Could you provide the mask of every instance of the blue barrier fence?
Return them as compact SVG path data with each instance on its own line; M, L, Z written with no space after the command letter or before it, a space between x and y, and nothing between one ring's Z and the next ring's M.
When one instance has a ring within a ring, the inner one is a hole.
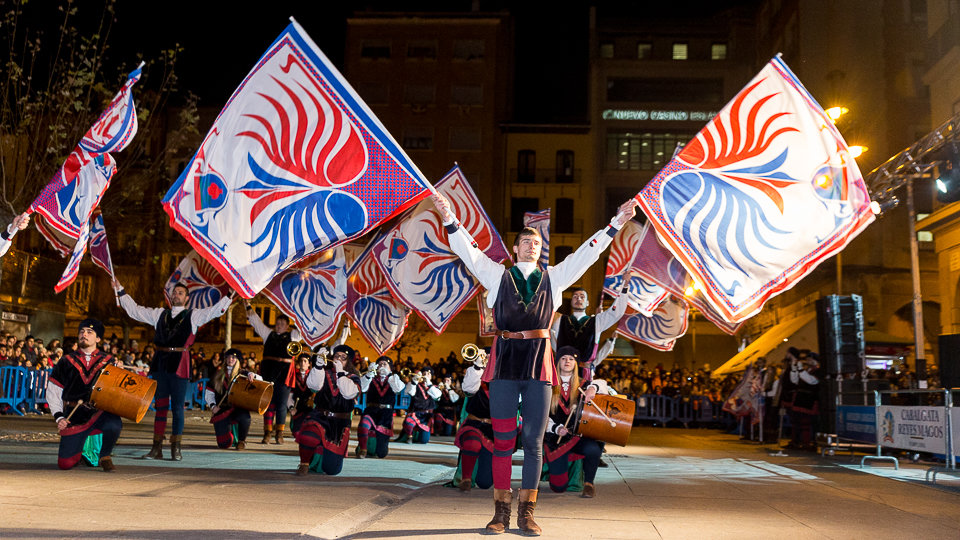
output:
M635 421L647 421L664 425L675 420L686 425L691 423L708 424L720 423L730 419L728 413L722 412L722 402L712 400L705 396L679 397L675 398L659 395L647 394L634 398L636 405ZM2 381L2 393L0 393L0 407L7 404L13 412L22 416L26 412L40 412L41 408L46 402L46 386L51 370L38 371L16 366L0 367L0 381ZM191 387L185 398L184 408L191 410L195 408L205 409L204 394L209 381L205 378L190 383ZM409 407L411 396L401 392L396 398L395 409L404 411ZM362 395L357 399L356 408L362 411L366 406L366 396Z

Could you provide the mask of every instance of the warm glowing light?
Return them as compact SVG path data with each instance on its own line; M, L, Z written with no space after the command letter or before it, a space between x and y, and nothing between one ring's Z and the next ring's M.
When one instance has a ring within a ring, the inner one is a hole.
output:
M817 187L821 189L828 189L832 185L833 181L832 176L824 174L817 177L815 181Z
M943 193L947 193L947 187L945 183L944 183L942 179L938 178L936 181L936 186L938 190L939 191Z
M857 158L868 150L868 147L864 146L857 145L853 145L848 147L850 154L853 158Z
M841 116L849 112L849 108L839 106L829 108L824 111L831 120L834 124Z
M684 295L688 297L695 296L696 292L702 290L700 285L694 280L684 291Z

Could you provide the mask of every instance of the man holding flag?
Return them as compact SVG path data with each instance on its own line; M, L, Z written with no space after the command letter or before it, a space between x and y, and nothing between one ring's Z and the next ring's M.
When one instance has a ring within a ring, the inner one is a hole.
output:
M171 459L177 461L182 459L181 444L184 422L184 401L190 375L190 357L189 350L194 341L199 328L210 321L223 315L229 307L233 297L227 295L214 305L204 309L186 309L189 294L187 286L180 284L174 287L170 308L148 308L138 305L124 290L118 281L114 279L114 286L122 308L133 319L155 327L154 342L156 350L150 366L150 373L157 382L153 445L143 459L160 459L162 455L162 443L166 426L168 409L172 409L173 423L171 440Z
M266 326L248 301L244 301L248 321L256 333L264 342L263 356L260 368L260 374L264 380L274 383L274 390L269 408L264 415L264 434L261 444L267 444L272 433L277 444L283 444L284 440L283 436L286 423L287 405L291 388L286 384L293 360L287 352L287 346L292 342L301 342L300 332L296 329L291 329L289 318L283 314L276 315L273 330Z
M15 217L13 221L0 235L0 257L6 254L12 243L12 239L15 234L21 230L24 230L29 224L30 215L26 212Z
M596 233L562 262L541 272L537 267L543 241L536 229L526 228L518 234L513 249L518 262L509 269L486 256L462 227L445 199L437 194L433 199L448 234L451 248L464 262L468 269L488 291L487 305L493 309L498 332L483 378L490 386L491 422L494 434L493 467L495 514L485 531L497 535L508 528L512 502L511 479L511 455L514 448L520 399L524 403L522 436L524 459L517 525L525 535L539 535L542 531L533 519L542 467L542 446L551 395L551 387L559 383L548 341L550 337L549 323L562 300L562 292L576 281L596 261L620 228L635 215L636 202L632 199L623 204L608 226Z

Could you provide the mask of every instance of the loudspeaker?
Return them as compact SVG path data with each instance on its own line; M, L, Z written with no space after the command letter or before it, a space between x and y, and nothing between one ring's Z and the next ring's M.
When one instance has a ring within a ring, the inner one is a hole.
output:
M945 334L939 336L939 367L941 383L941 388L951 388L960 387L960 334Z
M817 321L821 363L825 372L829 374L860 373L864 368L864 328L862 310L862 298L858 295L843 296L832 295L817 299Z

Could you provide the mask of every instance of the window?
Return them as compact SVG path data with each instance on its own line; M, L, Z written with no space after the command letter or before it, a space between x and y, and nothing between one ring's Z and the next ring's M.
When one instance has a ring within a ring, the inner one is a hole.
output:
M713 43L711 46L711 60L725 60L727 57L727 43Z
M389 85L373 83L360 83L357 87L357 91L363 98L365 102L371 105L384 105L389 103Z
M519 231L523 229L524 225L523 219L526 212L535 212L539 211L539 200L536 198L520 197L513 197L511 200L511 231Z
M418 105L433 104L435 100L436 89L434 85L406 85L404 88L404 104Z
M673 44L672 53L672 60L688 60L688 44L684 42L678 42Z
M437 56L437 45L436 41L430 40L414 40L407 43L407 59L435 60Z
M574 231L574 200L570 198L558 198L556 201L556 213L554 217L554 229L557 234L572 234Z
M614 43L610 42L600 43L600 57L604 59L610 59L614 58L614 54L615 50L614 47Z
M460 150L477 151L481 150L482 144L482 130L477 127L451 127L449 134L449 150Z
M574 152L571 150L558 150L556 154L556 183L569 183L574 181Z
M429 127L411 127L403 129L402 142L402 146L408 150L431 150L433 145L433 128Z
M533 150L520 150L518 153L517 176L517 181L527 183L535 181L536 169L536 152Z
M609 133L607 137L607 148L605 166L607 170L659 170L669 162L678 146L683 146L692 138L693 134L668 132L660 133L629 133Z
M360 54L361 58L371 60L389 59L391 55L391 44L389 40L363 40L361 43L361 49Z
M453 46L453 58L457 60L483 60L485 49L485 44L483 40L478 40L466 39L464 40L455 40Z
M652 57L652 49L653 45L649 42L640 42L637 46L637 59L648 59Z
M455 105L467 106L474 105L481 105L483 98L483 87L480 85L465 85L461 86L455 85L451 87L451 102Z

